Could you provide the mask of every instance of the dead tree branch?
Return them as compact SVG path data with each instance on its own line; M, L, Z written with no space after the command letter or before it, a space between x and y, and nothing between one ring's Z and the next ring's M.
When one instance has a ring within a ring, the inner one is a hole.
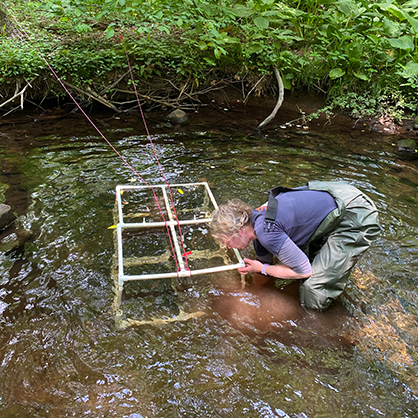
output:
M117 85L129 74L130 74L130 71L127 71L114 82L110 85L108 86L99 93L100 96L102 96L110 90L112 89Z
M176 99L173 103L166 100L161 100L151 96L138 93L137 93L140 98L157 103L161 105L169 107L174 107L172 108L178 107L178 103ZM137 94L133 91L115 89L115 91L126 94Z
M177 101L179 101L183 94L193 101L196 101L200 103L200 101L197 97L193 97L196 95L193 95L185 91L189 84L189 81L186 82L181 89L176 86L171 80L167 79L165 80L170 84L179 92L179 96L177 97ZM194 86L191 86L191 90L193 87Z
M89 97L94 100L95 100L109 108L117 112L121 112L121 110L119 109L110 102L98 94L94 92L91 90L84 90L65 81L62 81L64 85L76 91Z
M276 115L283 102L284 98L284 89L283 82L278 69L276 65L274 68L274 73L276 77L278 83L279 91L279 95L278 100L275 107L270 115L262 122L258 125L257 130L260 130L270 122Z
M251 93L255 90L257 86L265 77L265 75L263 75L252 88L246 96L244 100L244 104L246 104Z
M16 80L16 88L14 96L4 102L0 104L0 108L11 102L20 96L20 106L23 111L24 97L24 95L28 87L32 87L31 84L36 78L36 77L29 82L25 79L26 83L27 83L23 89L19 91L20 87L20 80Z

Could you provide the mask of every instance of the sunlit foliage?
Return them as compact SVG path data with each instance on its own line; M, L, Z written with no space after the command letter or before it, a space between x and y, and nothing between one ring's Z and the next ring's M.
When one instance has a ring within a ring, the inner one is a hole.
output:
M326 93L332 108L336 106L351 110L353 114L391 113L394 119L401 118L407 114L415 114L417 109L416 89L418 85L418 0L402 1L332 0L283 0L223 0L215 2L208 0L92 0L82 1L66 0L48 0L39 2L5 2L16 14L25 13L31 17L23 23L30 28L33 36L48 53L55 66L71 76L87 80L124 67L125 51L134 59L136 69L141 77L152 77L164 74L176 78L193 78L197 85L208 78L208 70L215 69L241 77L245 74L259 75L271 71L274 65L279 68L286 89L306 88ZM28 77L41 70L33 47L17 43L3 34L5 42L0 54L1 80L20 75Z

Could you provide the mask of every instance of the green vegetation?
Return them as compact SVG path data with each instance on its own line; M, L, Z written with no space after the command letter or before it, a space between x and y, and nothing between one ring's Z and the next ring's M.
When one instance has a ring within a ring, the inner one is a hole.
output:
M340 0L336 1L298 0L135 0L48 0L37 2L7 0L5 13L16 17L32 39L16 35L22 29L14 22L14 30L1 31L0 71L1 95L14 91L17 79L33 80L41 75L51 94L62 94L50 79L50 72L38 52L38 48L61 78L84 89L88 87L99 93L127 71L127 53L137 79L144 83L159 79L169 79L172 86L185 86L194 91L220 81L247 83L251 87L264 74L271 74L275 65L279 69L286 89L309 89L325 93L328 101L327 111L342 109L357 117L385 114L395 120L417 116L418 58L418 0ZM274 77L269 77L270 83L259 84L261 94L276 86ZM115 95L119 92L115 87L107 92ZM44 85L37 94L41 97L45 92Z

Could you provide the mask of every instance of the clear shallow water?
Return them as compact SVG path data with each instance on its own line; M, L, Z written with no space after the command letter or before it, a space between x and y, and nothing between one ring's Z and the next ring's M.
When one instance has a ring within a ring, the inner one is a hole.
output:
M362 189L375 201L381 213L382 233L374 246L363 258L341 302L324 314L308 314L300 309L291 288L276 282L269 286L240 288L239 277L234 271L188 279L177 296L165 280L133 292L128 302L132 311L174 314L178 306L206 313L200 318L157 326L130 327L124 330L115 330L112 306L114 297L111 268L114 251L112 229L115 185L128 183L134 176L90 128L73 130L73 120L43 126L48 135L37 134L32 145L10 139L0 146L2 172L0 193L20 214L18 227L32 231L32 238L15 251L0 253L1 282L0 417L267 417L418 417L417 297L418 227L416 204L418 189L418 170L414 164L400 160L387 138L364 132L308 132L298 128L274 131L261 138L201 129L191 132L176 133L156 126L150 128L167 180L172 183L208 181L218 203L237 196L256 206L266 200L266 190L276 185L299 186L310 180L345 180ZM108 120L103 133L150 185L163 182L147 138ZM243 253L251 256L251 248Z

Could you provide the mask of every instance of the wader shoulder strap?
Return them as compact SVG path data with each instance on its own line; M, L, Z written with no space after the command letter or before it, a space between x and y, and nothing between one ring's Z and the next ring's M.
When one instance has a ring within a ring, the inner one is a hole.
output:
M264 222L264 231L267 232L274 229L275 224L278 205L278 201L276 200L276 196L281 193L287 192L293 190L288 188L279 186L269 190L269 197L268 201L266 214Z

